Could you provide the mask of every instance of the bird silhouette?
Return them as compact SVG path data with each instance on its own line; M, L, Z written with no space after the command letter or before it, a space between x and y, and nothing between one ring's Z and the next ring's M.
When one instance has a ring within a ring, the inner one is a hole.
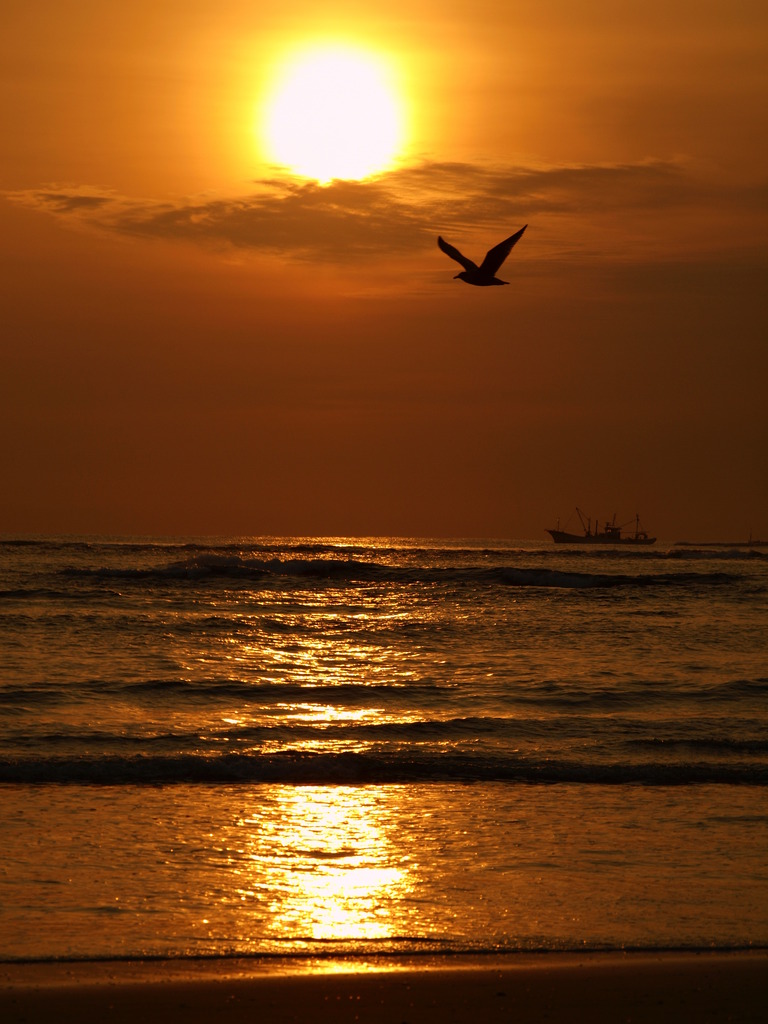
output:
M442 237L438 236L438 245L441 250L464 267L463 271L456 275L454 279L460 279L469 284L477 286L503 285L509 283L498 279L495 275L509 254L512 248L522 236L527 227L527 225L488 251L480 267L464 256L453 246L445 241Z

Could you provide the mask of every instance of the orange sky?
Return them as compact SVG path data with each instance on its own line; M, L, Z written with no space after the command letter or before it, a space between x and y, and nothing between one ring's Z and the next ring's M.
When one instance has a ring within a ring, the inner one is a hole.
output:
M0 42L0 254L3 284L0 294L0 533L373 534L534 537L579 505L594 516L640 517L662 539L768 536L766 129L768 12L753 0L480 2L337 4L155 0L118 9L94 0L11 0ZM391 60L407 99L409 138L395 169L369 180L319 186L267 165L259 144L258 117L273 70L285 52L318 39L354 42ZM509 288L475 289L452 279L459 268L435 247L440 233L474 258L527 222L529 228L503 268Z

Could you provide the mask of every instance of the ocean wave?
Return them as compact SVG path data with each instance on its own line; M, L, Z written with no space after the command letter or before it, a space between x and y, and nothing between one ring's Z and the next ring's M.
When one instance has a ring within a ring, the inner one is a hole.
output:
M709 753L733 755L763 755L768 753L768 739L706 736L702 737L688 736L676 737L652 737L627 741L633 746L657 750L668 750L677 752L683 750L696 750Z
M127 785L220 784L250 784L269 783L327 785L348 784L465 783L502 782L533 784L628 785L654 785L665 786L715 784L768 786L768 766L763 764L661 763L596 762L590 763L487 755L453 754L432 755L409 752L406 756L371 752L312 753L285 751L277 754L159 755L72 757L0 758L0 783L29 784Z
M135 681L117 681L111 685L99 680L92 681L89 686L93 693L99 694L109 687L133 695L143 694L177 698L190 697L195 700L211 698L233 700L247 704L281 704L297 702L340 704L375 704L392 700L398 703L425 700L443 700L452 693L459 693L458 685L442 683L358 683L354 682L332 683L305 683L288 681L253 681L225 678L213 678L198 680L170 677Z
M361 538L353 541L340 538L314 539L286 538L178 539L120 539L50 538L20 539L0 539L0 549L26 548L65 553L107 553L154 554L188 552L238 554L273 553L278 552L299 555L323 556L358 555L374 551L379 555L401 555L452 558L470 556L490 556L525 550L520 544L506 542L502 544L478 543L466 540L450 544L425 540L421 542L405 538L400 541L396 538ZM543 552L552 550L544 547Z
M461 692L457 685L437 683L367 683L309 684L289 681L249 681L224 677L199 680L173 677L133 680L94 678L80 681L75 685L41 681L20 686L0 684L0 703L8 712L33 710L42 706L108 700L126 700L143 705L164 706L175 709L187 706L213 706L235 703L241 708L306 703L342 706L382 706L409 707L442 703Z
M237 727L212 725L201 730L168 729L157 723L155 729L119 730L78 728L40 729L31 734L25 726L17 730L6 728L4 739L6 752L23 753L45 751L47 756L92 757L120 756L153 757L162 752L173 758L199 757L239 753L254 757L270 756L281 751L294 751L297 744L311 744L306 747L316 756L321 745L335 757L342 748L348 754L353 747L355 753L390 752L382 756L394 756L403 743L419 744L424 752L431 743L431 750L489 738L507 741L511 732L517 740L522 734L527 741L535 734L540 737L548 732L538 721L527 722L506 718L457 718L444 720L426 718L412 721L324 722L262 722Z
M761 548L742 546L694 547L678 547L670 549L664 557L671 559L684 560L728 561L749 560L768 560L768 550Z
M19 686L11 684L0 685L0 703L9 713L54 704L68 705L85 701L126 700L144 705L167 705L174 709L235 703L239 708L316 704L338 707L374 707L417 708L450 707L452 700L462 703L466 689L460 683L431 681L310 683L270 680L252 680L223 677L192 679L173 676L133 680L96 678L78 681L77 685L40 681ZM594 685L586 686L567 681L544 680L494 695L494 700L515 708L515 721L519 721L519 707L529 707L540 713L563 712L570 716L574 712L633 711L694 702L699 708L768 699L768 677L670 685L657 682L638 683L634 686ZM485 722L489 719L475 717L461 721Z
M76 590L70 589L66 590L44 587L25 587L0 590L0 601L8 601L15 604L27 602L34 603L41 602L82 604L86 602L102 602L108 599L117 598L121 596L119 591L94 586L88 589L80 588Z
M155 567L69 567L59 570L64 576L142 582L202 581L221 578L266 583L291 580L357 584L371 583L432 584L574 589L648 587L689 587L693 585L726 585L738 578L726 572L687 572L620 574L566 571L544 567L492 566L395 566L380 562L345 558L280 558L264 559L239 555L203 554Z
M662 706L683 703L704 706L733 703L737 704L744 700L768 697L768 679L759 678L706 682L689 681L685 683L669 684L665 682L646 681L616 686L610 683L603 685L592 684L585 686L567 681L541 680L531 687L517 689L512 698L515 704L546 706L553 709L583 708L595 711L638 708L646 710Z
M243 964L253 963L263 967L265 962L277 961L283 971L287 965L344 960L348 965L358 962L367 969L381 957L386 969L399 964L410 969L422 962L428 970L433 967L436 953L446 965L456 960L458 966L468 957L493 960L503 954L576 954L579 958L589 954L618 953L624 959L629 954L642 953L657 956L661 953L702 955L744 953L752 954L766 949L766 945L747 941L666 941L634 943L630 942L590 941L583 938L562 940L545 938L501 937L495 934L485 940L414 934L367 938L322 938L307 936L263 939L254 952L252 941L240 944L234 940L223 949L219 947L179 950L171 946L149 950L145 947L130 953L116 953L111 949L107 954L67 954L24 956L0 955L0 964L49 965L105 964L114 965L142 963L182 964L186 970L192 965L219 964L237 961L237 970L241 973Z

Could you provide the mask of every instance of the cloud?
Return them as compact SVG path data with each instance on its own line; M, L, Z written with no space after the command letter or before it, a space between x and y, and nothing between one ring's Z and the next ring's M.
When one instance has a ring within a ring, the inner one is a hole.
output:
M608 214L611 219L697 207L719 201L683 165L671 162L648 162L624 165L533 168L433 162L407 167L367 181L335 181L325 186L278 177L256 181L248 195L229 197L205 196L166 201L131 199L95 188L56 186L6 194L10 198L69 220L128 235L244 249L290 257L342 262L413 253L433 245L437 233L496 235L500 227L512 229L526 222L568 217L581 219L585 226Z
M243 197L201 200L142 210L133 209L119 217L118 225L121 230L138 235L220 243L270 252L282 252L302 257L350 260L379 253L400 253L419 248L431 237L432 227L418 206L402 201L389 183L380 179L366 182L334 182L327 186L272 180L256 182L252 194Z
M5 197L17 202L61 215L94 212L110 204L114 201L112 196L84 186L65 187L50 186L34 190L6 192Z

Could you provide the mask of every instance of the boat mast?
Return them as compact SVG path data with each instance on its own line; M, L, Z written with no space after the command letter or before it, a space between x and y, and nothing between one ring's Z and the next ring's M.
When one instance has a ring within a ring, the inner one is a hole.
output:
M576 510L580 520L585 533L585 536L590 537L591 535L591 518L587 517L586 524L584 515L577 505Z

